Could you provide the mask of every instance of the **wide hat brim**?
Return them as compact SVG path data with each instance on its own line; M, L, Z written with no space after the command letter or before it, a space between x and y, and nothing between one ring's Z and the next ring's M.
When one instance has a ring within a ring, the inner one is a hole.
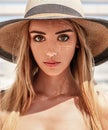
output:
M54 18L53 15L47 16L45 14L42 16L34 17L17 19L5 21L0 23L0 57L1 57L6 60L12 62L16 62L16 61L18 57L19 50L21 42L20 43L22 36L21 31L24 25L29 21L34 19L36 20L57 19L70 19L75 22L77 23L85 30L86 34L87 43L89 46L94 57L95 63L95 65L98 65L108 60L108 21L103 19L85 18L82 17L58 16L54 14Z

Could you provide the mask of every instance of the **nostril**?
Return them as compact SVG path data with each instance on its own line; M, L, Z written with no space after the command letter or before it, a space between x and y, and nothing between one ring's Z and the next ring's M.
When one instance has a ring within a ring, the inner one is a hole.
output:
M55 52L47 52L46 55L50 57L56 56L58 54Z

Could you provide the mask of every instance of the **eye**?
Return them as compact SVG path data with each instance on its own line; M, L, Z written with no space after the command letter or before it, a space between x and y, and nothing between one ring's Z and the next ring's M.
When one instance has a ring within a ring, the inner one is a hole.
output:
M34 41L39 42L45 41L45 37L41 35L38 35L34 36L33 40L34 38Z
M58 37L57 39L62 42L65 42L69 40L69 36L65 34L63 34L59 36Z

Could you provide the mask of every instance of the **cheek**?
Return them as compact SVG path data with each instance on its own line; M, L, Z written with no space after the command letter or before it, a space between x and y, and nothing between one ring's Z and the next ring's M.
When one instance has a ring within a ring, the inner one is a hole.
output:
M31 44L30 47L35 60L38 61L36 60L41 59L42 53L42 52L39 47L38 47L33 44Z
M70 59L71 61L73 57L75 52L75 46L74 45L72 46L62 47L61 50L61 56L63 56L63 57L66 61Z

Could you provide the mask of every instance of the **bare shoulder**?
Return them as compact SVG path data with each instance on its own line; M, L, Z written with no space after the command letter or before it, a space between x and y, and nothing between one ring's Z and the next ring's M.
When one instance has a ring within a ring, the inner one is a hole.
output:
M108 92L103 91L99 91L98 94L99 104L100 102L101 107L106 108L108 107Z
M98 99L100 108L105 112L108 112L108 91L106 89L108 87L108 86L104 85L106 86L102 85L98 85L94 87L96 88L95 89L98 95ZM106 88L104 89L102 88Z
M99 102L99 106L101 110L101 119L103 127L104 130L108 130L108 92L100 91L99 92L98 96Z
M7 112L2 111L4 112L0 111L0 127L1 129L7 117Z
M104 112L108 112L108 92L100 91L99 92L98 96L99 102L99 104L102 110L104 110Z

